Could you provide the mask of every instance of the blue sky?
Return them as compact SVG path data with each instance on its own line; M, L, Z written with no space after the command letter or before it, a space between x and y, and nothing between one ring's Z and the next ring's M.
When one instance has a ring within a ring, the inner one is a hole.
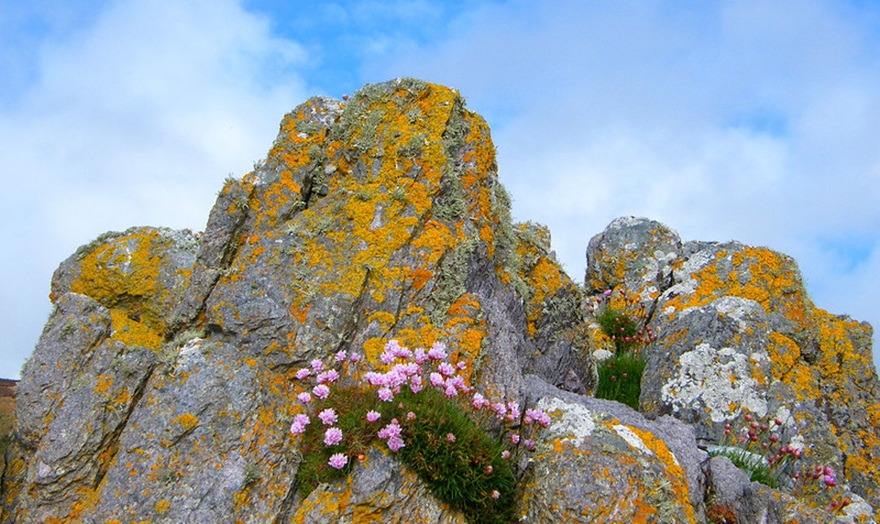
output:
M144 225L201 230L224 177L245 175L267 153L283 115L313 94L340 97L367 83L410 75L457 88L492 127L501 179L514 198L514 218L548 224L559 259L573 278L582 281L586 243L618 215L648 216L675 228L685 240L738 240L788 253L797 259L817 306L880 326L880 249L880 6L872 2L828 0L648 1L403 1L115 0L75 2L60 0L0 0L0 176L2 180L0 284L0 377L17 377L51 309L47 297L52 271L78 247L106 231Z

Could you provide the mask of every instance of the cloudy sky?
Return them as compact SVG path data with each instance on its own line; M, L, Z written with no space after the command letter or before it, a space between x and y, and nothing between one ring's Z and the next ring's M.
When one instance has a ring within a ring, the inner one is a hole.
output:
M236 0L0 0L0 177L2 184L0 215L0 376L15 378L37 340L51 307L47 297L52 272L66 256L103 232L142 224L202 230L224 177L245 175L270 147L282 115L314 94L340 97L367 83L410 75L457 88L492 127L502 181L514 197L514 218L549 224L555 250L571 276L582 281L586 242L619 215L648 216L675 228L685 240L736 240L785 252L798 259L812 298L822 308L880 325L880 138L880 7L868 0L602 1L572 0L384 0L339 2Z

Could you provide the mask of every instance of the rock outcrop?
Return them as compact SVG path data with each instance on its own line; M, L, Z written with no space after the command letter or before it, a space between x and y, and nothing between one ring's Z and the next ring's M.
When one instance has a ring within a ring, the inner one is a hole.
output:
M2 480L2 522L333 522L337 521L464 522L466 517L436 498L421 479L386 450L374 447L344 481L323 484L304 497L294 481L302 460L289 431L297 406L294 372L313 360L355 350L374 363L390 338L413 347L442 342L453 352L470 384L490 397L543 408L553 416L516 491L517 512L528 522L702 522L712 501L721 501L742 520L763 514L766 522L826 518L828 511L800 507L776 491L744 481L718 457L709 460L703 445L744 408L758 414L783 414L823 460L840 471L854 503L831 519L869 522L880 504L877 467L880 414L876 373L870 363L870 327L827 314L810 304L792 260L771 251L734 244L683 243L669 227L642 219L619 219L590 242L585 286L576 285L554 260L546 227L511 223L508 197L498 180L489 128L453 90L410 78L365 87L346 102L316 96L288 114L266 159L244 178L226 180L202 234L145 227L104 235L64 260L51 281L54 310L18 385L15 427ZM590 295L622 286L637 293L660 336L647 347L640 413L618 403L591 398L598 382L587 302Z

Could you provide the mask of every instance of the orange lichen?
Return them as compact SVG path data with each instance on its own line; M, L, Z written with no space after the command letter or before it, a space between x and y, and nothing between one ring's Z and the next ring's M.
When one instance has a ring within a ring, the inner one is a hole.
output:
M190 431L196 428L199 422L198 418L194 415L190 413L183 413L175 418L171 423L172 425L175 424L179 425L186 431Z
M119 341L129 346L138 347L144 347L155 350L159 349L163 341L162 334L156 329L152 328L144 322L132 319L124 309L114 308L110 310L112 322L112 327L111 338Z

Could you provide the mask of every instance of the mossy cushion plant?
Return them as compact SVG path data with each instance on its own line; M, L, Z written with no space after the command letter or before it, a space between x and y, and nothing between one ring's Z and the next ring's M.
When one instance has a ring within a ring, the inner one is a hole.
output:
M373 444L384 445L418 474L438 499L464 514L471 523L511 523L516 520L515 485L522 472L517 470L520 454L535 449L532 433L536 427L549 425L549 417L539 410L529 409L523 412L516 402L491 402L466 384L459 372L464 368L447 360L445 346L435 343L430 350L418 349L412 351L391 340L380 357L385 371L363 371L360 355L339 352L331 365L317 359L297 372L298 398L305 410L296 415L290 431L297 437L303 459L296 478L301 494L306 495L321 483L344 477Z

